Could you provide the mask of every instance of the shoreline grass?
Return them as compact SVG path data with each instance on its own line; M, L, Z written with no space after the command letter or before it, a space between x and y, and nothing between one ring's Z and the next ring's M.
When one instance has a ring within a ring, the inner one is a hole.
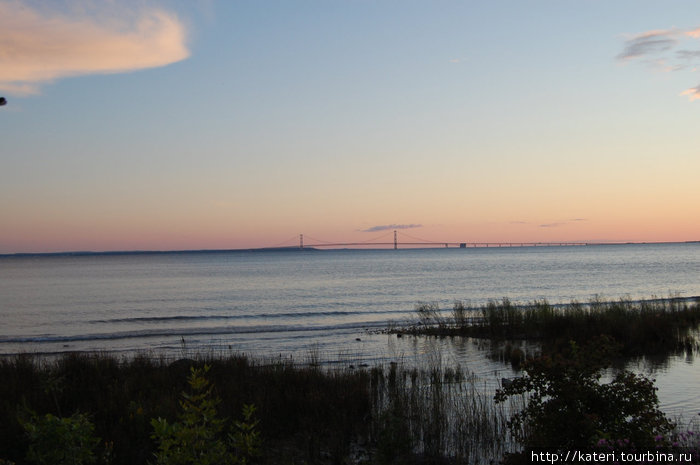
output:
M162 418L172 423L178 419L191 368L210 367L205 370L219 416L228 426L237 424L246 406L254 406L256 431L261 440L260 455L253 463L268 464L474 464L498 463L510 454L519 454L521 445L510 426L513 414L526 408L529 395L514 396L506 402L494 403L493 393L472 374L457 365L446 367L438 357L420 368L393 363L360 369L323 367L312 363L298 365L287 359L257 361L241 355L220 356L196 355L174 361L156 357L117 358L106 354L71 353L51 360L25 355L0 360L0 462L24 464L32 445L23 427L29 418L56 417L70 420L74 425L86 418L94 428L94 437L101 438L94 456L110 458L100 463L139 465L153 463L158 446L153 436L153 420Z
M584 341L603 335L610 337L621 346L622 355L637 355L700 350L697 331L700 326L700 298L686 299L672 297L667 299L655 299L636 301L626 299L610 302L595 299L585 304L577 302L553 305L544 300L523 305L515 304L506 298L499 301L492 301L478 309L469 308L462 302L455 302L451 315L447 317L435 303L424 303L416 306L417 322L411 326L390 328L388 333L428 336L462 336L500 340L535 340L550 344L570 341Z
M458 368L446 368L439 364L420 369L393 363L365 369L327 369L312 365L296 365L288 360L258 362L243 356L212 357L204 355L170 362L163 358L139 357L118 359L107 354L72 353L50 360L24 355L0 360L0 453L0 459L25 464L30 443L22 424L27 418L48 415L64 418L82 414L94 425L94 436L101 438L97 456L109 455L111 464L153 464L157 444L153 441L151 419L164 418L171 422L177 419L190 368L208 366L207 378L213 387L212 394L222 400L217 406L218 414L230 423L238 419L243 406L254 405L262 444L260 463L282 464L439 463L485 463L512 450L514 443L508 440L507 423L512 406L496 406L491 395L478 388L476 378Z
M260 464L344 464L443 463L466 464L495 463L520 447L513 432L508 427L512 414L526 407L528 396L515 397L497 405L475 377L458 366L445 366L439 357L421 368L395 363L362 368L322 366L313 352L303 366L288 358L258 360L238 354L191 354L183 343L182 358L175 360L144 355L121 359L106 353L69 353L50 358L28 355L0 358L0 459L25 464L31 443L23 427L29 417L48 416L89 420L99 441L98 456L111 458L106 464L152 464L158 446L153 438L152 419L177 420L191 367L210 367L205 371L217 401L218 414L230 424L235 423L246 406L254 406L262 445ZM444 316L436 304L418 306L419 325L392 331L439 336L477 336L507 344L510 337L548 342L555 352L558 344L606 336L628 355L637 351L697 350L696 330L700 321L700 302L669 299L635 302L627 300L556 306L541 302L519 307L506 299L488 304L476 312L456 302L451 319ZM517 347L511 347L511 357L519 356Z

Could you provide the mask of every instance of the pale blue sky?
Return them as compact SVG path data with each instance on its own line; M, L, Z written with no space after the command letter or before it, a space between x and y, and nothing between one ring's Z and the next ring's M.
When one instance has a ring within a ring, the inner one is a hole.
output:
M700 103L679 94L700 85L700 53L684 61L678 51L700 51L700 38L687 34L700 27L700 3L693 1L505 1L471 2L293 1L126 2L105 8L100 2L66 2L50 11L40 2L26 2L37 18L62 18L110 29L106 17L123 15L122 26L153 7L175 17L186 33L187 58L173 58L170 64L106 73L86 71L37 83L34 95L23 94L0 87L9 103L0 110L0 216L5 224L0 237L0 253L76 249L260 247L302 232L335 240L363 238L359 230L382 224L422 224L422 235L441 240L695 240L700 238L697 175L700 171L697 128ZM644 55L625 60L619 58L632 39L648 32L664 41L659 48L641 38ZM0 6L11 12L19 3L1 1ZM0 48L10 40L0 34Z

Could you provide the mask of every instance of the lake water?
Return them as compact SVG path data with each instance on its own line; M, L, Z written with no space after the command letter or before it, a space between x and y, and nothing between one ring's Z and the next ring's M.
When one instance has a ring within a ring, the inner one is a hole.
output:
M457 299L475 306L506 296L519 304L542 298L554 303L584 302L599 295L602 299L700 296L700 243L448 249L257 251L137 254L0 256L0 356L24 352L48 354L79 350L132 353L146 350L176 358L185 352L244 353L260 357L292 357L300 361L310 357L333 363L369 364L391 360L422 363L425 359L439 357L448 362L456 362L491 383L512 374L508 366L492 361L476 342L390 336L376 332L394 322L407 322L418 302L436 302L447 311ZM677 356L660 365L640 362L638 369L656 377L663 405L670 411L700 410L700 396L696 387L700 378L698 364Z

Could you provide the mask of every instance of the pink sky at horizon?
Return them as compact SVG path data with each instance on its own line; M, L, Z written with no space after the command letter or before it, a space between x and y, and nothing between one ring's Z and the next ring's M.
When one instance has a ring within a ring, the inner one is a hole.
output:
M350 231L319 227L298 232L290 231L283 232L249 230L246 237L241 228L219 229L214 233L208 227L201 230L174 225L173 229L165 233L153 225L132 232L104 225L104 229L95 228L76 234L73 223L57 228L54 222L50 233L45 236L37 233L29 236L18 234L16 238L5 233L4 249L0 253L42 253L80 251L185 250L245 249L281 246L296 246L299 242L299 234L304 234L305 246L327 242L392 242L394 228L374 232ZM698 227L689 220L684 227L671 232L665 226L640 222L630 227L629 222L612 222L602 225L592 225L590 220L571 219L551 224L539 224L523 222L452 226L426 225L405 229L398 227L399 243L425 240L439 242L467 242L471 243L496 242L516 243L545 242L578 242L599 243L622 242L687 242L700 240L697 236L692 237Z

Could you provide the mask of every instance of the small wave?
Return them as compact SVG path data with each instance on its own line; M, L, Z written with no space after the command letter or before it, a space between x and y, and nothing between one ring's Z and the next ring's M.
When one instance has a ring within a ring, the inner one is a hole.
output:
M366 311L326 311L304 312L266 313L234 315L185 315L142 317L134 317L107 319L92 320L88 323L96 324L99 323L103 324L116 323L153 323L173 321L202 321L225 320L258 319L293 318L334 317L339 316L364 315L370 314L375 315L405 314L410 312L403 310L388 310L384 311L368 310Z
M61 343L96 340L109 340L177 336L190 336L264 333L303 332L314 332L348 330L370 330L387 326L387 321L365 321L342 324L310 326L306 325L272 325L216 327L206 328L186 328L141 330L106 333L71 335L47 335L0 337L0 343Z

